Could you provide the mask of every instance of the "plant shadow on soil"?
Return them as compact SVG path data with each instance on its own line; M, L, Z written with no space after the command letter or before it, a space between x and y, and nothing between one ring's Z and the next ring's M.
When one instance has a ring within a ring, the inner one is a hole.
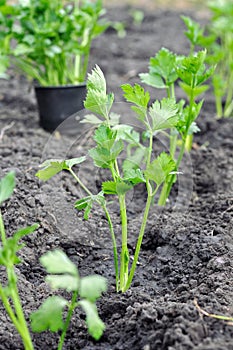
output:
M131 288L126 294L116 294L114 287L114 275L112 253L106 220L95 207L89 222L84 222L82 215L74 210L73 203L81 194L70 177L64 174L42 185L34 176L38 166L47 156L56 158L65 154L75 158L87 150L80 136L55 135L51 136L39 127L34 95L28 91L28 84L21 78L12 77L9 81L3 81L0 88L1 100L0 130L14 121L13 126L2 135L0 142L1 176L14 168L17 178L17 188L12 198L2 209L9 234L19 227L36 222L40 222L40 227L35 234L25 238L26 245L20 254L24 262L17 266L19 288L26 314L36 309L51 292L44 281L45 274L39 262L39 257L48 250L60 247L77 265L81 275L97 273L106 277L109 282L108 291L98 303L99 313L106 325L105 333L99 342L93 341L86 331L83 312L76 311L63 349L104 350L190 350L218 350L233 349L233 326L213 318L201 317L193 303L194 297L208 312L233 316L233 272L232 268L233 246L232 236L233 230L233 189L232 185L233 169L233 125L232 120L216 120L214 103L211 91L205 94L205 103L198 124L201 130L195 137L195 145L190 156L192 170L187 188L181 199L191 195L180 210L175 204L177 190L173 192L171 201L166 209L153 208L146 230L137 271ZM180 18L180 13L157 10L153 13L147 13L141 26L134 25L127 8L108 10L113 19L123 19L127 25L127 37L120 39L111 29L95 41L90 66L99 65L106 75L109 91L113 91L118 102L123 100L119 86L124 83L138 82L138 73L147 71L149 59L163 46L177 53L188 53L188 43L183 35L184 27ZM129 199L129 235L131 254L137 238L131 235L140 226L141 208L145 195L140 187ZM1 306L0 311L0 349L22 349L21 341ZM45 333L32 335L36 350L56 349L58 334ZM98 188L98 174L87 164L81 169L86 181ZM119 232L119 221L116 204L112 203L112 211L115 224ZM158 99L163 92L152 92ZM0 275L4 281L4 269Z

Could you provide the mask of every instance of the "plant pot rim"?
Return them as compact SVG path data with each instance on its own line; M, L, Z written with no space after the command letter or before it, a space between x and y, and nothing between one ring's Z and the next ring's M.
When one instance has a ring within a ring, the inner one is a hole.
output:
M44 90L48 89L46 90L59 89L57 90L62 89L70 89L74 88L74 89L78 87L84 87L86 86L86 82L82 82L84 83L77 84L61 85L48 86L34 85L34 88L37 90Z

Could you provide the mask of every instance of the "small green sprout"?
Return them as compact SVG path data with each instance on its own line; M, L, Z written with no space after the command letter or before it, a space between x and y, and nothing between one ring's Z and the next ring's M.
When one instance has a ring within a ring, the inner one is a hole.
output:
M70 302L58 295L49 297L47 298L37 311L33 312L30 317L32 330L35 332L42 332L48 330L53 332L62 331L59 343L57 350L62 350L65 338L72 315L76 307L81 307L86 314L86 322L89 334L95 339L97 340L102 336L105 326L101 319L99 318L95 302L107 288L106 279L98 275L88 276L81 278L76 267L71 260L67 257L65 253L60 250L46 252L40 259L41 263L45 268L48 274L46 281L54 291L65 290L72 293L72 297ZM63 314L66 307L68 309L65 321L63 319Z

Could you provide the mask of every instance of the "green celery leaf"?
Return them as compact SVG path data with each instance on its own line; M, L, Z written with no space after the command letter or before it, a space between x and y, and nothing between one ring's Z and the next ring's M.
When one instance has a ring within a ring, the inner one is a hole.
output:
M34 332L42 332L48 330L53 331L51 332L56 332L63 329L64 328L64 324L62 316L63 310L67 305L67 301L63 298L58 296L52 296L47 299L44 302L37 311L33 312L30 316L31 322L31 327Z
M176 171L176 165L172 157L164 152L162 152L148 167L144 172L144 174L145 178L151 180L155 182L157 186L159 186L164 182L165 182L170 173Z
M124 96L126 100L127 101L135 104L137 106L132 106L132 109L138 114L139 120L143 121L145 119L147 110L148 104L150 100L150 96L149 92L145 92L143 88L138 84L134 84L136 85L132 86L129 84L125 84L121 86L121 87L124 93Z
M190 126L188 133L190 135L197 133L201 130L200 129L197 125L196 122L193 122Z
M200 45L201 43L202 42L204 29L202 28L201 28L200 24L189 17L187 16L181 16L181 18L185 24L187 28L187 30L185 33L186 36L190 41L193 45Z
M89 114L85 116L80 122L81 123L87 123L97 125L101 125L99 124L103 123L103 120L100 119L93 114Z
M80 157L78 158L74 158L66 160L57 159L53 159L47 160L39 166L44 169L39 170L36 174L37 177L44 181L46 181L63 170L67 170L71 169L73 165L79 164L85 161L86 157Z
M160 75L159 75L155 73L142 73L138 75L140 76L141 82L153 87L157 88L162 89L166 88L166 86L163 81L163 80Z
M149 73L147 74L140 74L140 77L143 82L154 87L159 88L165 88L169 86L175 82L178 77L176 71L175 67L176 61L176 55L167 49L162 47L155 56L150 58Z
M137 146L139 144L140 140L140 134L133 129L133 127L125 124L121 124L114 127L114 131L115 129L117 132L117 140L120 139L128 142L129 144Z
M8 266L12 264L10 263L17 264L21 262L21 260L16 256L17 251L18 251L24 247L24 245L23 244L19 245L18 243L21 238L35 231L39 226L38 224L35 224L19 230L13 235L14 236L7 239L4 245L0 250L0 264L6 266Z
M109 116L109 121L111 126L115 126L119 124L120 120L120 116L121 117L119 114L112 112L111 112Z
M138 183L146 182L146 181L141 170L139 169L129 169L124 172L124 180L128 182L128 181L134 185Z
M63 169L67 169L66 165L64 160L54 159L49 159L51 160L47 160L39 166L44 169L38 171L36 174L37 177L44 181L46 181L63 170Z
M79 301L79 304L82 308L86 314L86 322L88 329L89 334L94 338L94 339L99 340L102 335L104 330L105 330L105 326L102 320L99 318L97 310L96 305L87 300L83 300Z
M116 190L118 195L123 195L127 192L133 188L133 184L132 184L129 182L124 181L120 181L116 183Z
M0 265L1 265L8 267L13 265L11 264L17 264L21 262L21 261L16 254L24 245L18 245L18 241L17 241L12 237L10 238L8 238L4 244L4 245L0 250Z
M113 143L115 144L111 145L111 141L109 144L104 143L104 145L108 147L106 148L99 146L98 146L90 150L89 149L89 154L92 159L93 159L96 166L104 168L109 168L111 165L117 158L124 148L124 146L123 141L120 140Z
M69 274L73 276L77 276L78 278L78 271L75 265L67 256L63 251L59 250L55 250L53 251L49 251L43 255L40 259L41 264L45 267L47 273L56 274Z
M15 187L15 173L13 172L9 172L8 174L3 177L0 181L0 204L6 200L9 199L13 192Z
M107 182L103 182L102 185L102 191L106 194L115 194L113 195L117 194L116 183L117 182L111 181L105 181Z
M136 85L132 86L129 84L123 84L121 87L124 93L124 96L127 101L135 104L142 107L147 108L150 98L149 92L145 92L143 88L138 84L134 84Z
M89 276L83 277L81 278L79 294L81 298L85 298L91 302L95 302L101 295L103 291L104 293L107 289L107 282L106 278L103 277L98 275L91 275L93 276Z
M78 210L82 210L86 208L89 203L92 199L92 197L90 196L86 196L88 197L85 197L77 201L76 200L75 207Z
M169 128L174 127L178 121L178 107L174 99L166 98L162 98L161 102L157 101L155 101L149 109L149 113L151 117L152 121L152 125L153 131L157 131Z
M79 279L77 276L73 276L68 274L63 274L61 275L50 275L46 277L46 281L50 286L53 290L63 289L69 292L76 291L78 290L79 286Z
M136 170L137 169L142 167L141 164L143 163L143 159L144 159L148 151L149 150L145 147L139 147L137 148L136 148L133 154L132 154L124 160L122 166L124 173L129 170L132 169Z
M96 141L97 145L99 145L108 149L110 149L114 143L116 139L117 133L107 126L105 125L100 125L96 130L94 136L94 140Z
M106 91L106 83L104 75L100 68L97 66L93 69L91 74L88 74L87 85L87 92L86 99L84 103L85 108L104 117L105 118L107 118L113 103L114 99L114 95L112 94L107 94Z
M31 233L35 231L39 226L39 224L34 224L34 225L26 227L27 228L20 229L16 231L13 237L16 241L19 241L22 237Z
M132 189L133 185L134 184L130 184L130 182L122 181L113 182L113 181L102 182L102 189L105 194L113 194L122 195L124 194L131 189Z
M70 169L75 165L77 165L84 162L86 159L86 157L85 156L81 156L83 157L73 158L66 160L65 161L66 166Z
M89 219L89 215L90 213L94 202L96 202L101 205L103 205L105 202L105 198L102 192L102 191L96 195L88 196L85 197L75 202L75 208L80 211L84 209L85 209L84 214L84 219L87 220Z
M209 89L209 86L207 85L196 86L196 87L192 89L191 87L183 82L179 82L179 83L180 86L189 98L191 95L195 98L203 93Z

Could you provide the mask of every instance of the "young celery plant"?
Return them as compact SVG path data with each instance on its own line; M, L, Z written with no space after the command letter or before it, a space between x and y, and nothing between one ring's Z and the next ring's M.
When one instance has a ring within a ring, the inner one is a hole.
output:
M78 270L74 263L67 257L65 253L59 250L46 252L40 259L41 263L45 268L48 274L46 280L53 290L57 291L60 289L66 290L68 292L72 292L72 297L70 302L58 295L49 297L45 300L38 310L34 312L30 315L31 321L31 327L34 332L42 332L48 330L53 332L62 331L61 334L57 350L62 350L66 334L75 308L80 307L82 308L86 315L86 322L89 334L95 339L97 340L102 336L105 326L101 319L99 318L95 302L107 288L106 278L96 275L81 277L79 275ZM63 320L63 313L65 308L69 308L64 322Z
M180 80L179 84L186 94L188 98L188 105L180 111L179 123L175 126L181 137L181 145L178 157L176 161L176 167L179 168L181 162L186 148L191 149L192 139L189 135L193 135L193 132L196 127L195 122L200 112L203 102L203 100L196 104L196 98L208 89L208 85L202 84L210 78L214 71L214 67L206 68L205 64L206 50L200 51L197 54L186 57L179 61L176 70ZM159 205L165 205L167 199L170 193L173 184L175 180L174 174L169 181L165 183L161 192L159 200Z
M149 73L143 73L139 74L141 81L146 84L153 87L160 89L166 89L166 94L168 98L176 98L175 93L175 82L177 81L178 77L176 70L176 63L181 58L166 48L161 48L154 57L150 57L149 69ZM177 144L177 133L175 129L176 128L172 128L170 132L170 154L174 157Z
M176 166L171 156L163 152L156 159L152 159L154 134L168 128L174 127L178 121L178 107L174 100L169 98L154 102L148 110L148 104L151 96L139 85L131 86L127 84L122 86L126 100L134 105L132 107L137 119L141 122L149 136L149 146L146 147L140 143L138 134L131 126L122 124L116 125L116 117L111 111L114 95L106 93L106 82L103 74L98 66L88 75L87 86L87 95L84 106L94 114L86 116L86 122L98 124L94 137L97 146L89 150L89 156L93 159L95 166L110 170L112 179L102 183L102 191L94 196L75 174L76 179L88 196L79 200L74 204L78 210L84 210L84 218L87 219L94 201L101 205L107 217L113 243L116 278L116 290L125 292L131 285L135 273L142 241L145 231L152 200L162 184L169 179L176 170ZM138 234L133 262L130 264L128 244L128 226L127 209L125 197L127 192L139 183L144 183L147 190L147 199L140 229ZM114 195L118 198L121 223L121 248L120 259L118 259L116 240L110 215L107 209L107 195ZM41 180L46 180L63 169L69 170L74 177L71 168L78 160L61 161L57 160L50 160L41 165L43 169L36 174ZM130 147L125 158L123 153L125 143Z
M24 246L18 242L25 236L33 232L38 228L37 224L21 229L14 233L12 237L7 238L4 225L2 214L0 209L0 231L2 244L0 250L0 264L6 268L8 282L5 288L0 282L0 297L7 313L18 332L21 337L25 350L33 350L33 345L23 311L17 286L17 277L14 268L15 265L21 262L16 253ZM13 172L10 172L0 180L0 205L12 195L15 185L15 176Z
M233 57L233 45L232 30L233 8L233 4L226 0L222 1L209 1L208 6L212 13L212 17L209 24L205 28L201 28L199 23L188 17L182 16L182 18L187 28L187 32L185 33L190 42L190 50L193 51L198 46L207 49L206 63L217 66L212 78L212 82L215 99L217 118L232 116L233 106L233 63L232 65Z

